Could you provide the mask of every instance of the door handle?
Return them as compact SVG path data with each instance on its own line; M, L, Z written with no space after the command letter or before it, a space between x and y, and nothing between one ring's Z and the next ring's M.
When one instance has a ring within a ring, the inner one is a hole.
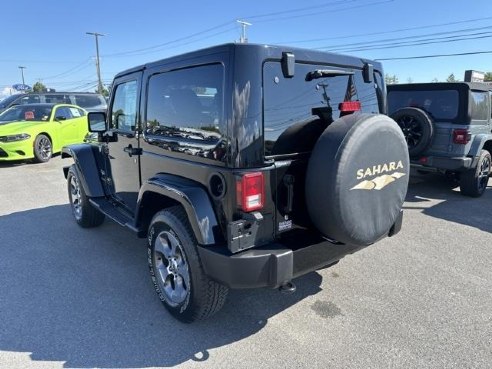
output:
M142 153L142 149L140 148L135 148L130 144L122 150L127 153L131 157L134 155L141 155Z

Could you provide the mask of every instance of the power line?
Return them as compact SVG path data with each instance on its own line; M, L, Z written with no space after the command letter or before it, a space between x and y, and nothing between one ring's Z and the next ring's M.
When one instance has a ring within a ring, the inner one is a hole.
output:
M483 18L478 18L460 21L443 23L438 24L405 28L396 29L389 31L384 31L368 33L347 35L341 36L335 36L326 38L310 39L306 40L288 41L284 41L282 42L292 44L299 43L305 43L322 41L342 39L362 37L372 36L377 35L390 34L415 30L434 28L447 26L452 25L462 24L481 21L486 20L491 20L492 17L481 17Z
M236 29L236 25L232 26L234 27L230 27L222 31L217 32L210 35L199 38L178 44L179 45L167 46L166 49L168 50L180 47L197 42L202 40L211 38L215 36L229 32ZM161 51L163 48L163 46L148 51L138 52L132 51L134 52L124 52L117 54L102 55L104 57L108 58L113 57L117 57L138 56L145 55L155 53ZM173 44L170 41L169 44Z
M78 72L88 67L89 65L90 58L89 58L78 64L76 66L69 69L64 72L60 73L56 75L45 77L42 78L43 80L47 80L57 78L71 73Z
M481 39L492 38L492 32L488 32L488 33L480 35L473 35L455 36L452 38L447 37L445 38L438 38L416 41L411 41L403 43L393 43L375 46L369 47L364 47L349 49L331 49L331 51L351 52L372 50L391 49L404 47L419 46L435 44L450 43L462 41L476 40Z
M299 8L264 14L254 15L247 17L238 17L235 19L245 19L270 18L256 21L259 22L270 22L280 20L305 17L327 13L349 10L364 7L392 2L395 0L382 0L378 1L372 0L369 3L365 4L351 6L340 9L320 10L320 8L330 7L363 1L366 0L339 0L315 6ZM116 53L103 55L105 57L122 57L142 55L157 52L164 47L179 43L179 44L172 47L178 47L213 37L219 34L225 33L230 31L230 26L237 21L234 19L210 28L185 36L159 44L143 48ZM279 17L277 16L292 13L298 13L309 10L312 12L302 14L298 14L286 17ZM229 28L214 34L206 36L203 35L229 26ZM198 39L189 40L198 36L204 36ZM314 7L317 11L312 11ZM184 43L180 42L187 41Z
M453 36L456 37L470 35L476 35L474 34L466 34L466 32L479 31L483 30L492 29L492 26L486 26L480 27L468 28L450 31L437 32L425 34L417 35L413 35L395 38L382 39L378 40L369 41L352 43L347 43L329 46L320 49L334 49L338 50L345 49L349 49L355 46L377 46L377 44L394 41L402 42L400 41L405 40L413 40L426 37L440 36L453 34L458 33L462 33L464 34ZM337 48L340 47L340 49Z
M444 57L463 56L475 55L484 54L492 54L492 50L488 51L482 51L466 52L462 53L440 54L427 55L413 56L402 57L386 58L378 58L374 60L378 61L382 61L403 60L419 59L434 58Z
M337 9L333 9L321 11L318 10L311 12L303 14L299 14L290 16L280 17L272 17L272 19L268 19L255 21L255 23L260 23L292 19L305 17L310 16L314 16L322 14L339 12L361 8L365 8L365 7L384 4L394 2L394 0L382 0L380 1L374 1L370 3L366 4L356 5L344 8ZM255 17L245 18L246 19L251 19ZM343 3L347 3L347 1Z
M311 11L315 9L318 11L323 8L332 6L340 4L345 4L355 2L359 2L363 0L337 0L332 2L315 5L287 10L257 15L253 15L244 17L242 18L249 19L255 19L268 17L281 15L293 13L297 13L308 10Z
M193 37L202 35L204 34L230 25L232 21L228 21L228 22L215 26L199 32L194 33L190 35L186 36L160 44L139 49L128 51L118 53L103 55L106 57L110 57L127 55L152 50L175 43L186 40Z

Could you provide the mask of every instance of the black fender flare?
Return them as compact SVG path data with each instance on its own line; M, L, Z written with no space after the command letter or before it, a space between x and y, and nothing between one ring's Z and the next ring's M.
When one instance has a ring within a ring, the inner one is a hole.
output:
M97 154L93 145L87 144L76 144L74 145L64 146L62 149L62 158L72 157L73 159L82 185L85 192L88 197L101 197L106 195L100 179L99 168L95 155ZM64 170L65 179L67 177L68 171L68 166Z
M470 149L467 155L467 156L472 157L478 160L478 158L480 155L482 150L487 142L492 141L492 135L487 133L488 134L479 134L475 135L473 140L472 141Z
M198 243L202 245L212 245L216 244L216 237L213 229L218 227L218 222L207 191L197 182L177 176L169 174L158 174L148 180L141 187L138 200L136 219L138 225L144 214L140 214L144 206L141 206L143 200L146 193L152 192L170 199L178 203L183 206Z

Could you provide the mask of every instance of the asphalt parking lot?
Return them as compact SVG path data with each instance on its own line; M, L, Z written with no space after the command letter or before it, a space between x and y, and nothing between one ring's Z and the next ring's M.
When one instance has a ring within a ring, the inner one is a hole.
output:
M491 368L492 359L492 179L483 198L472 199L461 196L457 188L443 177L434 175L413 177L405 206L404 226L400 234L347 257L334 267L307 275L297 280L297 293L287 296L271 289L232 291L223 310L210 320L189 325L182 324L170 317L155 294L148 274L145 240L138 239L130 232L108 221L100 228L89 230L79 228L73 220L68 203L65 182L61 168L70 162L56 157L46 164L0 164L0 368L38 368L91 367L120 368L159 367L222 368Z

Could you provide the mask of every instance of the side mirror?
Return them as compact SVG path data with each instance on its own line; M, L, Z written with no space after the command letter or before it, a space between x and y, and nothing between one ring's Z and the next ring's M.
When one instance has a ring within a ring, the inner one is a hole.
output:
M89 112L87 118L88 116L88 127L89 132L104 132L107 130L106 121L106 114L102 112Z
M66 120L66 117L62 116L59 116L55 117L55 120L58 121L62 121Z

